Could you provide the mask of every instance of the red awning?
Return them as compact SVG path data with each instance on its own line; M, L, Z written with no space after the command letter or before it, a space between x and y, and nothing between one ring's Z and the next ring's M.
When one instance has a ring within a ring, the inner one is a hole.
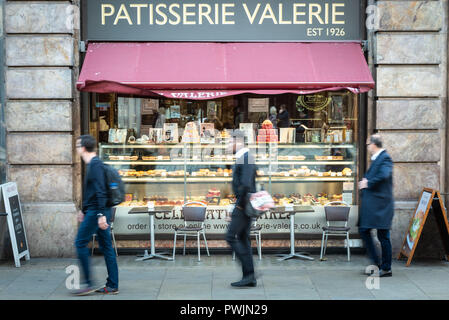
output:
M291 93L302 94L324 91L347 89L357 93L368 91L374 87L374 83L359 43L192 43L90 43L77 85L78 90L105 93L120 93L142 95L161 95L173 98L188 99L209 99L242 93L271 94Z

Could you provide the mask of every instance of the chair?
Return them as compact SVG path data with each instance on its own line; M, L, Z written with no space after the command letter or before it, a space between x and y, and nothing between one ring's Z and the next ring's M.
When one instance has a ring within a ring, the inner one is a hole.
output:
M250 233L250 237L253 236L255 236L257 247L258 252L259 260L262 260L261 247L261 233L262 227L257 225L257 219L254 219L253 223L251 227ZM233 252L233 260L235 260L235 252Z
M346 236L347 244L347 249L348 261L350 261L350 256L349 233L350 227L347 226L350 210L350 206L344 202L340 201L337 201L328 203L324 207L327 226L323 227L323 232L322 236L321 249L320 259L322 259L326 252L328 237L329 235L340 236ZM340 204L339 206L335 206L335 204Z
M112 207L114 208L111 208L111 213L110 226L111 234L113 242L113 246L115 250L116 256L118 256L118 255L115 238L113 226L115 218L116 211L116 207ZM92 253L91 253L93 256L95 244L95 240L96 234L93 235L92 244Z
M200 261L200 233L202 233L206 247L207 255L210 256L205 235L204 221L206 213L207 205L203 203L199 202L189 202L184 204L182 208L182 212L184 219L184 227L175 227L174 241L173 252L173 260L175 260L176 245L177 235L184 235L184 240L183 255L185 255L186 241L187 236L197 236L198 256L198 261ZM196 226L191 224L196 222ZM200 227L197 223L201 223Z

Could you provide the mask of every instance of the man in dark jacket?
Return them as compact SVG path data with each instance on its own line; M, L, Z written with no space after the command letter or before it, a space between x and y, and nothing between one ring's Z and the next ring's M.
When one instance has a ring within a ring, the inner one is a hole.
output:
M290 118L285 104L283 104L280 106L280 110L278 116L278 120L277 127L280 128L289 128L290 126Z
M378 276L383 277L392 276L391 266L392 260L392 250L390 238L390 232L394 211L393 186L393 163L391 158L382 146L382 141L380 136L376 134L370 137L367 142L368 150L372 156L371 158L372 162L363 180L359 182L359 189L361 189L361 204L359 222L359 231L371 260L380 269ZM381 244L382 254L380 258L376 251L371 234L371 229L376 229L378 238Z
M243 276L241 281L231 283L232 286L239 287L256 286L257 284L254 272L254 268L250 238L250 232L252 220L249 216L245 214L245 208L249 198L248 194L256 192L256 188L255 179L257 170L254 157L250 153L248 149L244 147L244 133L235 129L233 136L233 151L236 155L236 162L233 169L233 176L232 185L233 191L236 197L236 202L235 207L232 213L231 220L226 237L227 241L235 253L241 263Z
M78 213L78 221L81 222L75 242L75 246L84 275L86 285L73 293L77 295L85 295L94 291L105 294L118 294L118 269L115 252L112 246L110 225L111 213L111 208L107 207L107 188L104 165L97 156L95 151L96 147L96 142L95 138L89 135L83 135L77 139L76 144L77 152L87 165L87 172L85 178L83 194L83 211ZM105 286L99 289L94 287L91 277L90 268L88 243L92 240L93 234L97 235L100 248L104 255L108 273L107 281Z

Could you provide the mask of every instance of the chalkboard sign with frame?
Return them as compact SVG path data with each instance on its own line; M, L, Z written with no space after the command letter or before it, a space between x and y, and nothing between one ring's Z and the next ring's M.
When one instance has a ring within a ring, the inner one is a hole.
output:
M429 213L429 212L433 212L435 215L439 230L443 243L446 254L446 258L449 259L449 226L445 209L439 191L427 188L424 188L419 199L417 206L409 224L398 258L399 259L403 256L408 258L406 266L410 265L412 259L416 249Z
M20 267L20 259L24 256L26 260L30 260L30 256L28 246L26 234L22 216L21 204L16 183L10 182L0 186L2 190L2 205L7 215L8 228L16 267Z

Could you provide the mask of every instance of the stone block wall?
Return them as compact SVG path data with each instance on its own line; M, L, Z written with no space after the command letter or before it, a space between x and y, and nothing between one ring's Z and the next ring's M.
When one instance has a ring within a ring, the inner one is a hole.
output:
M447 86L448 70L447 66L448 48L448 0L410 1L384 0L386 1L370 1L371 5L377 6L379 15L378 25L367 33L370 46L370 61L377 88L371 94L370 108L368 112L371 120L368 125L370 133L376 130L383 136L385 145L394 160L394 192L396 203L396 216L393 223L392 238L395 255L399 252L408 223L423 187L435 188L444 193L448 187L445 177L447 173L447 144L446 139L447 127Z
M6 1L4 7L6 100L5 119L7 130L7 146L8 180L17 182L23 206L24 219L31 256L62 257L74 256L73 242L77 228L76 208L79 204L81 183L80 176L80 162L75 152L74 139L79 133L79 95L74 87L78 77L79 59L78 49L79 31L76 27L78 1Z

